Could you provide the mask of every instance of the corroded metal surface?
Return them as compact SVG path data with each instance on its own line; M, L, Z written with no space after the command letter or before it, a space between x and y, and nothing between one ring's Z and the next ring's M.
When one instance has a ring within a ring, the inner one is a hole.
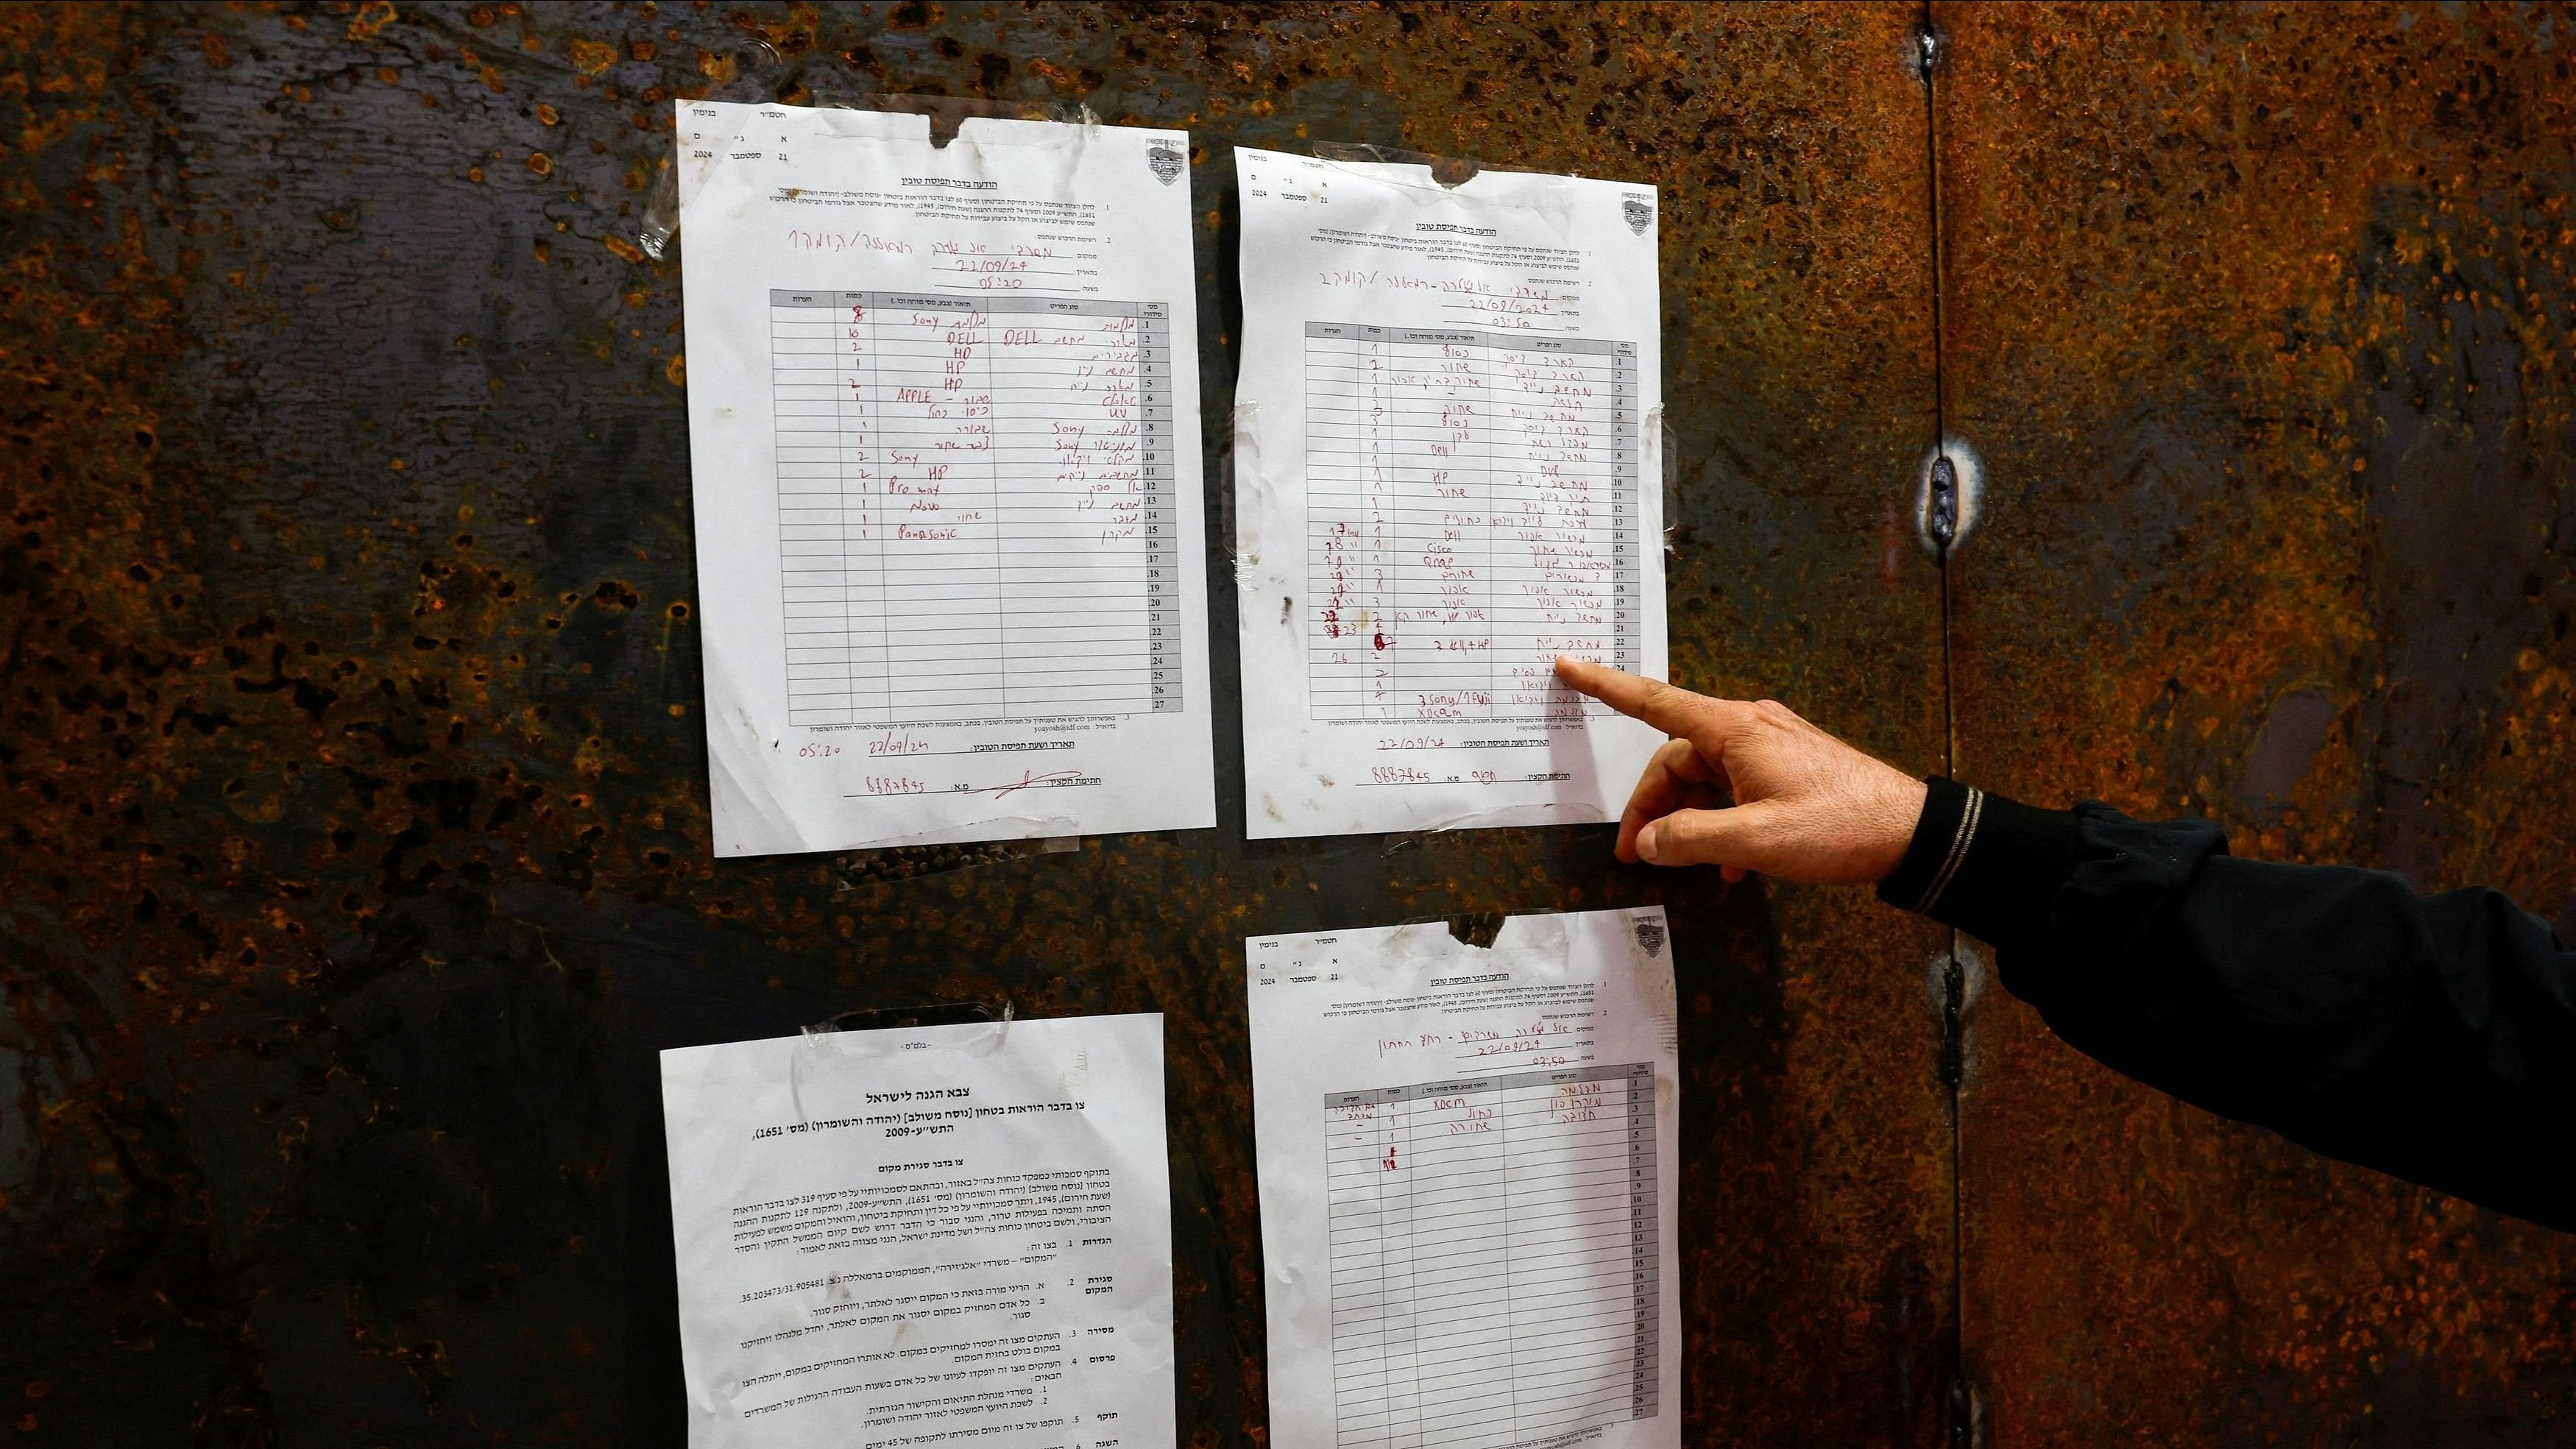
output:
M1988 463L1988 519L1954 563L1959 761L1967 778L2047 804L2096 795L2134 813L2208 813L2227 823L2238 854L2388 865L2429 886L2490 882L2561 925L2576 925L2576 731L2570 728L2576 594L2576 59L2566 7L1939 8L1949 52L1940 86L1948 416ZM2576 1408L2576 1242L2319 1159L2118 1080L2055 1042L2029 1012L1990 990L1975 1010L1963 1151L1966 1345L1992 1444L2563 1444Z
M1168 1014L1182 1433L1192 1446L1261 1442L1266 1391L1239 940L1250 933L1645 901L1669 890L1684 969L1688 1421L1692 1443L1933 1442L1950 1299L1948 1137L1921 974L1938 937L1848 895L1674 880L1614 867L1603 829L1248 844L1241 837L1230 595L1215 559L1221 829L1087 841L1072 854L711 860L705 814L677 272L631 241L666 150L669 98L748 83L795 100L865 90L1003 96L1194 128L1211 482L1221 479L1236 330L1231 144L1364 140L1664 185L1666 349L1682 494L1673 592L1676 669L1695 684L1776 695L1917 769L1939 760L1938 576L1905 541L1895 498L1932 429L1922 123L1905 10L1660 7L397 6L0 9L0 363L7 377L0 940L0 1443L676 1443L680 1396L654 1049L789 1030L846 1007L1008 997L1025 1013L1158 1009Z

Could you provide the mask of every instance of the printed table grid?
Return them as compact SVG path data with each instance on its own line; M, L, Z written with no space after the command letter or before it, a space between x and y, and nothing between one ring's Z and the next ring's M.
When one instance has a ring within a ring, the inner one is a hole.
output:
M1660 1247L1652 1066L1639 1063L1450 1079L1403 1087L1330 1094L1325 1099L1327 1205L1337 1443L1343 1449L1506 1449L1618 1420L1654 1417L1659 1411Z
M1028 297L957 298L881 292L772 290L770 316L787 699L793 726L990 722L1073 713L1166 713L1183 709L1170 320L1165 304Z
M1634 343L1490 331L1308 322L1304 337L1310 712L1316 720L1537 720L1606 712L1553 685L1553 658L1568 653L1635 671L1642 665L1638 388Z

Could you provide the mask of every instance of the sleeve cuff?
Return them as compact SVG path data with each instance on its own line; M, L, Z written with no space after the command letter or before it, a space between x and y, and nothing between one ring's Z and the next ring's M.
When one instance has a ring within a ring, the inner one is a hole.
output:
M1876 889L1880 899L1974 935L2002 951L2045 933L2053 896L2088 854L2075 813L2036 808L1938 776L1928 777L1924 807L1902 862Z

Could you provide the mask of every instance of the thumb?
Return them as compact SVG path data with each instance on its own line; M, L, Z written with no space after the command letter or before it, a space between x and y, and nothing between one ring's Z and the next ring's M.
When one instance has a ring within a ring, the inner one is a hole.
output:
M1779 807L1772 801L1756 801L1731 807L1675 811L1641 828L1636 844L1639 855L1649 863L1666 866L1714 864L1742 868L1755 868L1773 852L1765 849L1764 838L1779 830Z

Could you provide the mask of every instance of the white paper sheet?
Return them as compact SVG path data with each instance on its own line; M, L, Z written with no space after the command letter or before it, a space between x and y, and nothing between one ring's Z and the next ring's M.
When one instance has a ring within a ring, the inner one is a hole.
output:
M1485 1449L1585 1443L1612 1449L1671 1449L1679 1444L1679 1285L1674 1234L1678 1191L1675 990L1661 909L1510 918L1490 950L1458 943L1441 924L1253 939L1247 943L1258 1165L1267 1291L1272 1449Z
M1133 1015L843 1033L671 1050L661 1053L691 1449L910 1449L947 1444L985 1449L1169 1449L1174 1436L1169 1209L1160 1015Z
M947 147L932 146L924 116L683 101L677 104L688 379L714 835L718 856L1208 826L1214 823L1195 322L1185 132L969 119Z
M1245 320L1235 442L1248 831L1253 837L1613 820L1660 736L1554 684L1552 658L1566 653L1661 677L1667 661L1661 540L1659 322L1654 187L1491 170L1446 190L1421 165L1355 164L1239 148Z

